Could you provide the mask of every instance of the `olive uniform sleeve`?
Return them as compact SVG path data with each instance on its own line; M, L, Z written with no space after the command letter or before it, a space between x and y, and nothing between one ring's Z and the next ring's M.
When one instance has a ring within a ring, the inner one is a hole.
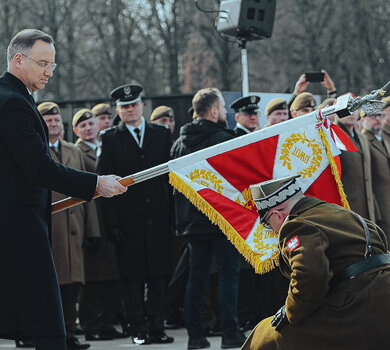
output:
M288 294L286 301L286 309L288 318L291 324L295 324L305 319L321 305L328 292L329 281L333 275L329 268L329 261L326 255L326 250L329 245L329 241L324 233L314 226L295 219L285 224L280 233L280 238L281 264L286 264L287 269L290 269L290 282Z

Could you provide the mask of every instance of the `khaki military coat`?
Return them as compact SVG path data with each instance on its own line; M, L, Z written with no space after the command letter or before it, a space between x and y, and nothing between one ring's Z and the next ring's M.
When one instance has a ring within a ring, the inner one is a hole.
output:
M370 147L372 170L373 191L379 208L380 216L381 216L377 221L378 225L383 229L386 234L388 242L390 239L390 144L384 139L380 142L373 133L367 130L363 129L362 133L367 137Z
M390 144L390 125L386 125L388 124L384 125L381 131L381 135L386 143L389 144Z
M357 148L358 150L354 152L346 151L341 150L340 159L342 169L341 174L341 178L346 195L351 209L360 215L375 222L377 217L378 219L379 209L374 196L372 184L371 167L371 160L369 144L367 138L354 129L354 136L351 135L344 125L336 121L335 124L339 126L348 136Z
M114 245L108 240L102 224L100 210L101 210L100 201L100 197L91 202L91 205L95 206L95 210L97 210L98 216L100 235L100 240L99 249L93 253L86 251L84 252L85 272L85 282L99 281L118 280L119 278L116 260ZM76 143L82 153L86 170L92 172L96 172L97 160L96 151L91 148L90 146L80 139L78 139Z
M52 245L54 261L60 285L69 284L77 282L84 282L85 278L84 269L84 252L82 246L84 237L100 237L99 225L95 207L89 202L52 215ZM61 140L61 158L50 148L50 153L54 160L68 166L76 169L85 170L83 158L79 148L72 144ZM52 191L52 198L53 202L66 198L66 196L62 194Z
M274 349L297 350L363 350L384 349L390 342L390 333L388 327L390 311L390 265L374 268L350 280L343 281L333 286L330 281L334 274L363 259L366 248L366 240L362 223L348 210L334 204L330 204L311 197L304 197L295 204L279 233L280 265L282 273L290 279L289 291L285 304L289 323L278 332L271 325L271 317L263 320L255 328L243 346L244 350L267 350ZM373 254L380 254L388 252L386 238L382 230L372 222L366 220L372 239Z

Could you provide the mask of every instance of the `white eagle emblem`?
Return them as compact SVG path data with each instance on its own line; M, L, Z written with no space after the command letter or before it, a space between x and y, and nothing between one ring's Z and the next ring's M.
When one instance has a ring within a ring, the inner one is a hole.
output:
M294 237L290 239L287 243L287 247L290 252L294 251L296 248L300 246L300 241L298 236L294 236Z

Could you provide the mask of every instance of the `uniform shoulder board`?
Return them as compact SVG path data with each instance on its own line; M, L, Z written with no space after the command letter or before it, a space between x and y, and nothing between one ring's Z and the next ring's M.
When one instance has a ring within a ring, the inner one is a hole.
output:
M107 133L114 131L116 128L116 126L112 126L112 127L105 129L101 130L98 135L99 138L106 134Z

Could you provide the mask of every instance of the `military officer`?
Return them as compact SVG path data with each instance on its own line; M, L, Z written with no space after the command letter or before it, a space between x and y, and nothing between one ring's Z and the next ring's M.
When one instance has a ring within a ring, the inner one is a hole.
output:
M268 103L266 107L267 126L271 126L280 123L289 119L287 104L286 100L282 98L275 98Z
M259 129L259 123L258 104L260 100L260 97L255 95L251 95L249 96L241 97L232 102L230 106L235 112L236 126L234 130L236 136L241 136L249 133Z
M104 227L111 241L115 243L119 271L122 284L125 311L133 341L138 344L161 343L171 343L174 339L163 332L162 308L165 286L165 278L171 271L170 257L171 247L171 232L170 191L167 176L160 176L130 187L127 196L120 201L102 200L102 216ZM171 144L171 134L168 129L159 125L148 123L143 116L143 103L140 95L142 86L126 84L113 90L110 95L116 102L116 111L121 120L117 127L109 130L101 136L102 152L98 162L98 171L103 174L117 173L122 176L133 174L168 161ZM147 286L147 295L145 300L145 286Z
M313 112L316 106L316 102L313 95L311 93L307 92L302 92L295 98L290 107L290 111L292 118L298 117L308 113Z
M77 315L76 308L76 304L79 298L82 286L85 281L84 266L84 257L83 246L87 247L92 250L100 235L98 224L98 219L94 202L89 202L55 214L52 218L52 242L53 256L60 286L61 297L63 306L65 323L67 334L66 340L68 349L84 349L89 348L90 344L81 344L75 336L75 332L74 327ZM81 152L75 145L60 139L60 134L62 121L60 109L58 105L52 102L45 102L38 105L38 109L47 125L49 130L49 138L50 154L55 161L67 166L82 170L86 170ZM63 199L67 196L53 191L52 195L53 201L58 201Z
M120 309L120 302L119 277L116 264L115 250L113 245L108 240L102 226L101 220L99 220L99 227L101 236L98 245L90 248L84 253L85 271L85 277L86 283L81 294L79 309L79 315L80 323L84 330L86 340L108 340L125 336L116 330L113 326L114 321ZM74 132L78 137L76 144L82 152L86 170L92 172L96 172L98 143L97 138L99 122L91 110L83 108L74 115L72 123ZM94 110L101 113L107 110L108 105L103 104ZM100 199L97 199L90 204L96 205L99 219Z
M263 224L270 227L279 233L280 267L284 275L290 279L289 291L285 303L275 315L261 321L249 336L242 349L261 350L277 349L300 350L304 349L335 350L353 349L366 350L381 348L390 341L387 323L390 306L390 260L385 234L377 225L353 212L340 206L309 197L304 196L297 180L298 176L284 177L249 186Z
M386 102L386 106L384 108L382 112L383 114L382 126L381 135L385 141L389 144L390 144L390 96L384 97L381 101Z
M99 131L107 129L111 127L112 127L113 121L113 117L111 111L110 105L106 103L101 103L94 106L91 111L96 117L98 121L98 127Z
M152 113L150 117L150 119L151 123L163 125L170 129L171 133L173 134L175 126L175 117L174 112L172 108L168 106L163 105L155 108Z
M362 123L363 127L362 134L366 136L369 144L371 163L372 185L375 197L379 207L379 216L377 219L377 223L384 231L387 236L387 239L390 240L390 190L390 145L381 135L382 123L383 115L382 111L367 114L363 111L361 111Z

